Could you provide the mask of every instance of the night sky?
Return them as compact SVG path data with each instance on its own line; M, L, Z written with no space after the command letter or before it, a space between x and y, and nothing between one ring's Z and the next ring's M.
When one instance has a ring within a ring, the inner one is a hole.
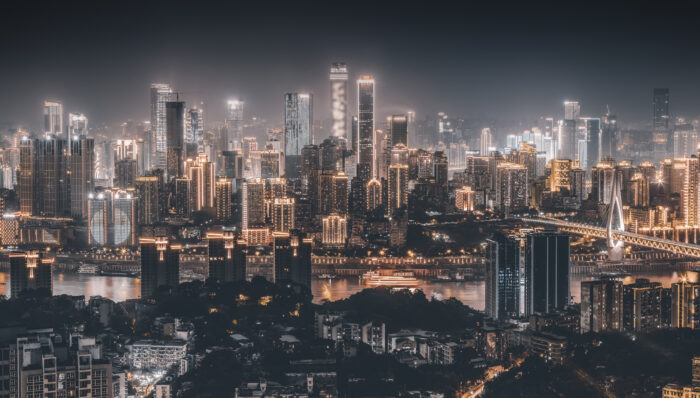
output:
M245 99L250 112L274 122L282 121L282 94L289 91L309 91L315 94L315 119L328 119L329 100L328 67L333 60L347 62L353 80L361 73L373 73L377 81L377 109L380 114L414 109L420 117L440 110L456 116L530 122L543 115L561 117L564 99L579 99L584 116L599 116L607 105L628 125L647 122L651 117L651 94L653 87L670 87L672 115L690 117L700 116L700 25L693 10L658 1L656 10L635 4L615 6L578 1L560 5L507 5L457 7L441 2L414 3L330 2L243 3L185 2L122 2L109 9L102 0L84 4L55 1L47 4L23 2L4 5L0 13L0 129L20 125L34 130L41 126L41 103L46 98L62 99L65 111L84 112L93 124L149 119L149 83L159 81L171 83L189 101L206 99L209 121L222 119L226 98Z

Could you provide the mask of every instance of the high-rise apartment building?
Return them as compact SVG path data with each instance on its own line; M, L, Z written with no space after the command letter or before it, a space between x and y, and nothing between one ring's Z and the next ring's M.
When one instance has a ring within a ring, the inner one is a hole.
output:
M206 233L206 238L209 244L209 278L224 282L245 281L246 277L246 262L247 246L245 241L236 238L232 232L224 231L215 231Z
M508 214L514 212L525 211L528 207L528 199L529 195L528 190L528 171L526 167L522 165L513 163L501 162L497 168L497 176L498 182L496 187L497 191L497 201L500 209L503 213Z
M558 308L562 308L570 303L570 235L550 231L528 234L525 249L525 314L546 313Z
M387 137L390 138L389 142L389 146L392 147L401 144L408 148L408 119L407 115L392 115L387 118Z
M592 332L596 333L618 331L622 331L623 327L623 286L621 281L612 279L603 279L605 280L581 281L581 323L580 328L582 333Z
M70 142L70 178L70 191L71 215L76 218L83 218L87 216L87 206L88 194L94 192L94 172L95 168L94 157L94 140L84 135L76 135L71 135Z
M346 217L335 213L329 215L322 218L322 243L324 247L344 247L347 239L347 221Z
M184 158L185 122L185 102L179 101L168 101L166 104L166 116L167 160L167 167L168 179L171 179L183 176Z
M396 213L400 209L405 208L408 204L408 166L404 164L394 164L389 166L388 175L388 192L387 215L390 216Z
M273 234L274 242L273 246L274 256L274 283L294 282L310 288L311 284L311 261L312 239L304 237L297 229L293 231L284 233L278 232Z
M487 316L493 319L503 319L507 317L517 317L520 310L520 267L521 261L520 242L500 233L487 240L486 257L487 264L486 269L485 310Z
M634 284L628 284L623 286L623 325L625 330L631 332L646 332L661 328L663 287L660 282L651 282L647 279L637 278Z
M10 292L12 298L17 298L24 292L31 290L41 290L49 296L52 296L52 276L54 257L48 257L43 253L39 251L28 251L26 252L12 252L9 254L10 266Z
M232 196L233 192L232 187L232 179L223 177L219 177L216 182L215 203L217 221L223 222L230 221L232 216Z

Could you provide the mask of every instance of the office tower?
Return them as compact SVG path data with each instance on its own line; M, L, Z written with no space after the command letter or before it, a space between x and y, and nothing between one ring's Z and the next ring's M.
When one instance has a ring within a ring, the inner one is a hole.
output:
M610 279L603 279L605 280L581 281L581 333L585 333L592 332L597 333L623 330L623 316L622 312L623 298L623 286L621 281Z
M292 231L283 233L279 232L273 234L274 242L273 246L274 256L274 283L292 282L311 288L311 261L312 239L304 237L297 229Z
M246 280L246 262L247 246L245 241L236 238L232 232L225 231L221 232L208 232L206 235L209 245L209 278L222 282L234 282Z
M287 197L277 197L272 200L272 210L273 232L288 232L295 228L295 199Z
M503 162L497 166L497 175L498 181L497 188L497 200L501 211L508 215L512 212L518 212L527 210L528 206L528 175L526 167L518 164Z
M142 176L135 179L135 189L138 200L138 211L137 222L141 225L152 225L156 223L160 220L159 198L160 197L159 190L160 183L159 185L158 177L154 176Z
M380 181L374 178L367 183L366 188L366 209L369 213L373 211L380 207L383 203L382 189L382 185Z
M670 125L669 96L669 88L654 88L653 93L653 123L652 127L655 132L665 132L669 131Z
M388 176L388 195L387 216L391 216L401 209L408 205L408 166L404 164L394 164L389 167Z
M480 143L480 156L488 156L490 149L493 145L493 137L490 128L483 128L481 132Z
M358 92L358 105L357 138L358 142L357 147L357 176L364 181L369 181L375 174L374 166L375 160L374 146L375 122L375 87L373 75L361 75L357 82Z
M167 149L167 130L166 107L166 103L171 101L173 92L168 84L154 83L151 86L151 113L150 118L152 134L151 157L151 167L165 170L167 165L167 159L166 155Z
M37 251L29 251L27 252L12 252L9 254L10 264L10 290L12 298L17 298L24 292L31 290L43 290L48 296L52 296L52 273L54 258L48 257L44 253Z
M307 145L313 144L313 95L306 93L287 93L284 98L285 106L285 156L300 156L303 147Z
M525 273L525 314L546 313L558 308L562 308L569 304L570 296L570 265L569 261L570 251L570 236L568 235L550 231L528 234L525 251L526 262L524 267Z
M167 148L167 171L169 179L183 176L184 156L185 116L185 102L177 101L168 101L166 104L166 126Z
M698 134L693 124L689 123L679 123L674 126L673 131L673 158L685 158L693 155L697 155L698 139Z
M455 190L455 206L458 211L465 212L469 212L474 211L474 192L470 186L462 186L464 187Z
M318 197L319 203L318 207L320 214L328 215L332 213L347 214L348 210L348 179L344 172L323 172L320 176L320 185Z
M141 299L152 298L161 287L166 286L171 289L177 288L179 281L179 257L181 250L181 245L170 243L167 237L150 237L139 239L141 255Z
M390 139L390 148L399 144L403 144L404 146L408 147L408 117L405 115L394 115L387 117L387 135Z
M322 243L324 247L344 247L347 239L347 220L345 216L342 216L336 213L332 213L322 218Z
M77 137L87 136L88 132L88 120L86 116L81 113L69 113L68 118L68 137L72 138Z
M663 288L660 282L651 282L647 279L638 278L634 284L623 285L623 326L626 331L635 333L652 331L661 327L662 300Z
M332 63L330 70L331 96L331 110L332 122L331 133L333 137L337 137L347 139L347 92L348 70L345 63Z
M185 137L185 143L190 144L195 144L197 147L197 152L200 153L204 151L204 144L203 140L204 136L204 130L203 109L195 107L187 110L186 128Z
M520 310L520 242L503 234L499 233L487 240L486 257L486 287L485 294L486 302L485 311L487 316L493 319L503 319L507 317L517 317Z
M215 202L216 214L216 219L221 222L226 222L231 220L232 214L232 196L233 192L232 187L232 179L223 177L219 177L216 182Z
M671 285L671 327L676 328L683 328L700 329L700 284L698 284L698 272L690 271L682 277L680 281Z
M188 178L180 177L175 179L175 206L176 214L181 217L189 217L195 209L195 204L196 196L193 192L192 184L192 180Z
M600 154L600 158L616 158L617 152L618 130L616 116L611 114L609 108L606 113L602 118L601 122L602 122L600 143L601 149ZM595 164L589 166L593 167Z
M586 157L585 162L580 158L580 165L585 171L595 166L600 162L602 150L601 141L601 120L597 118L586 118L582 120L585 125L586 137Z
M83 218L87 216L87 202L88 194L94 191L94 171L95 167L94 160L94 140L84 135L76 135L71 135L70 144L70 177L71 215L75 218Z
M112 208L111 212L112 218L111 222L112 238L111 244L115 246L126 246L131 247L136 246L137 240L137 222L136 199L130 191L120 190L113 193Z
M241 205L242 215L242 230L244 231L250 228L255 228L264 226L265 222L265 181L260 179L253 179L243 182L242 190L242 201Z
M102 247L108 245L110 241L109 236L109 230L112 217L111 212L112 207L108 196L101 192L97 194L90 193L88 196L88 245Z
M243 121L244 101L236 100L229 100L227 103L226 130L226 136L222 137L225 145L220 149L230 151L236 149L236 145L242 142L243 134Z
M44 133L47 135L62 135L64 127L63 116L63 107L61 102L55 101L44 101L43 113L44 117Z

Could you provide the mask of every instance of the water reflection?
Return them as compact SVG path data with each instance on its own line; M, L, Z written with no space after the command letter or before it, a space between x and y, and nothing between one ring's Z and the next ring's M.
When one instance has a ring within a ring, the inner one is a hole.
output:
M140 279L120 276L104 276L69 273L55 273L53 278L54 288L54 294L82 295L87 298L98 295L108 298L117 302L140 297ZM455 298L467 305L478 310L484 310L485 304L485 281L444 282L432 282L424 279L419 286L427 297L439 299ZM319 303L344 299L364 289L357 276L330 280L312 279L312 292L315 303ZM668 272L656 274L635 274L624 278L624 284L634 283L636 278L645 278L662 283L663 287L668 287L679 280L682 273L676 272ZM580 285L582 281L595 279L591 276L573 275L571 281L571 292L574 302L580 302ZM0 272L0 295L10 295L10 278L8 272Z

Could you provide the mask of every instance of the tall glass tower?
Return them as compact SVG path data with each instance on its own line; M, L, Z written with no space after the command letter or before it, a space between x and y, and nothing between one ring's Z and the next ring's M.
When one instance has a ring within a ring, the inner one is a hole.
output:
M342 63L333 63L330 70L331 94L332 131L332 137L347 138L347 88L348 72L346 64Z
M152 149L151 166L158 168L165 169L167 159L166 155L167 151L167 133L166 110L166 103L172 100L172 89L168 84L156 83L151 84L151 120L152 138L153 142L151 147Z
M375 154L374 155L375 107L375 82L372 75L361 75L357 82L358 91L358 176L364 181L369 181L374 175L373 167Z
M313 143L312 129L313 125L313 95L305 93L287 93L284 98L285 106L285 156L300 156L302 148Z

